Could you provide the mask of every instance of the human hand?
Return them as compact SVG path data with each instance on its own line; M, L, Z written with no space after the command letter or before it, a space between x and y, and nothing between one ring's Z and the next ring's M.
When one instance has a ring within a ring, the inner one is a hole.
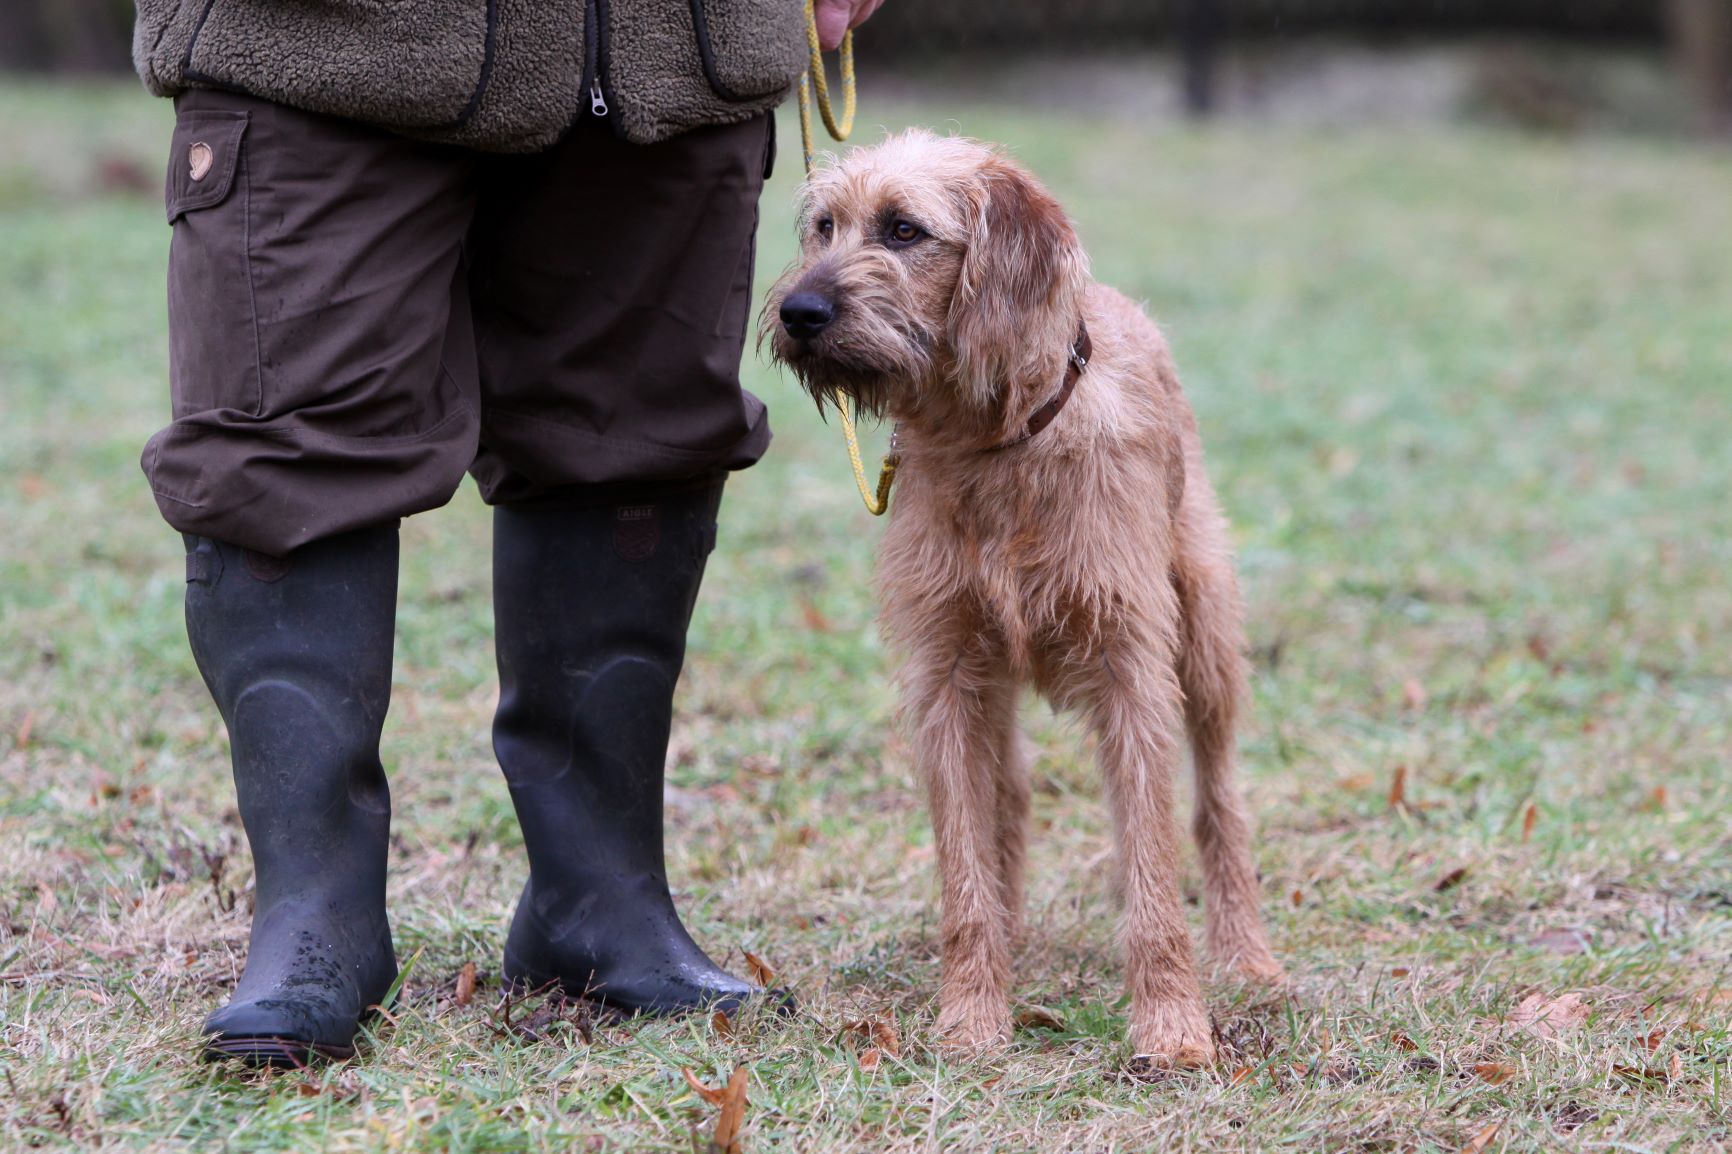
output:
M860 25L882 4L883 0L815 0L815 17L821 45L826 51L838 48L846 31Z

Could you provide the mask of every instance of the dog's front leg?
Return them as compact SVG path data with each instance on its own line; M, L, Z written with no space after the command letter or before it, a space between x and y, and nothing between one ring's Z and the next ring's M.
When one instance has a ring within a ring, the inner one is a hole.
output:
M1091 692L1090 715L1098 742L1097 755L1112 807L1125 906L1120 937L1131 1001L1130 1041L1136 1054L1163 1066L1200 1066L1214 1059L1212 1033L1195 970L1193 944L1179 897L1177 867L1177 830L1174 814L1174 780L1180 760L1180 691L1170 662L1160 658L1161 646L1145 643L1101 656L1101 673Z
M1003 731L1011 695L1002 660L982 647L977 638L960 650L928 649L910 662L904 676L904 708L917 765L927 793L942 891L941 940L942 972L938 1029L945 1046L976 1052L1007 1042L1011 1034L1008 993L1012 928L1001 871L1000 761L1010 744Z

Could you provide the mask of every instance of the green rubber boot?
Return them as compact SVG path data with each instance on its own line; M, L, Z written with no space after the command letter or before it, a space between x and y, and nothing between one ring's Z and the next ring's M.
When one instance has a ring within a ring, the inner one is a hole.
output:
M643 489L583 506L496 509L494 547L496 639L501 691L493 738L524 835L531 869L506 942L503 977L516 989L559 988L629 1013L667 1014L702 1009L730 1011L763 990L720 969L689 936L670 897L663 848L663 780L675 685L683 663L686 634L708 554L714 546L721 481Z
M194 657L229 731L238 806L256 866L255 907L245 970L229 1003L211 1015L204 1027L206 1056L262 1065L304 1065L315 1056L349 1057L363 1016L385 996L398 973L384 904L390 800L377 749L389 699L397 578L398 538L395 524L318 541L280 560L205 538L188 537L186 617Z

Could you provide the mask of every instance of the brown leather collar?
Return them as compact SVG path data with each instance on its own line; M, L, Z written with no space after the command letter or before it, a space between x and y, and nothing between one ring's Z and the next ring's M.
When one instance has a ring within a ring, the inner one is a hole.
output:
M1050 399L1031 414L1021 434L990 448L986 452L998 452L1024 443L1036 436L1053 422L1068 402L1081 375L1088 365L1092 352L1092 342L1084 321L1080 321L1077 335L1069 351L1065 375L1059 391Z

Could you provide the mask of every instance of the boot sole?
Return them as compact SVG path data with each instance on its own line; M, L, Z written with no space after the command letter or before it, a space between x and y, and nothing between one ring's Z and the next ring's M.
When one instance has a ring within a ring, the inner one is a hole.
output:
M312 1043L282 1037L263 1036L259 1037L214 1037L206 1040L203 1057L208 1061L235 1060L251 1068L306 1068L317 1058L340 1061L353 1058L355 1047Z
M606 1015L626 1020L637 1017L654 1018L671 1018L694 1014L719 1011L731 1017L750 1003L760 1005L768 1004L779 1017L793 1017L798 1011L798 1002L790 991L780 988L758 988L746 995L725 995L706 1003L643 1004L615 1001L599 990L573 992L562 979L555 977L540 977L532 970L517 963L508 953L504 960L504 990L516 996L527 996L558 991L564 997L584 1000Z

